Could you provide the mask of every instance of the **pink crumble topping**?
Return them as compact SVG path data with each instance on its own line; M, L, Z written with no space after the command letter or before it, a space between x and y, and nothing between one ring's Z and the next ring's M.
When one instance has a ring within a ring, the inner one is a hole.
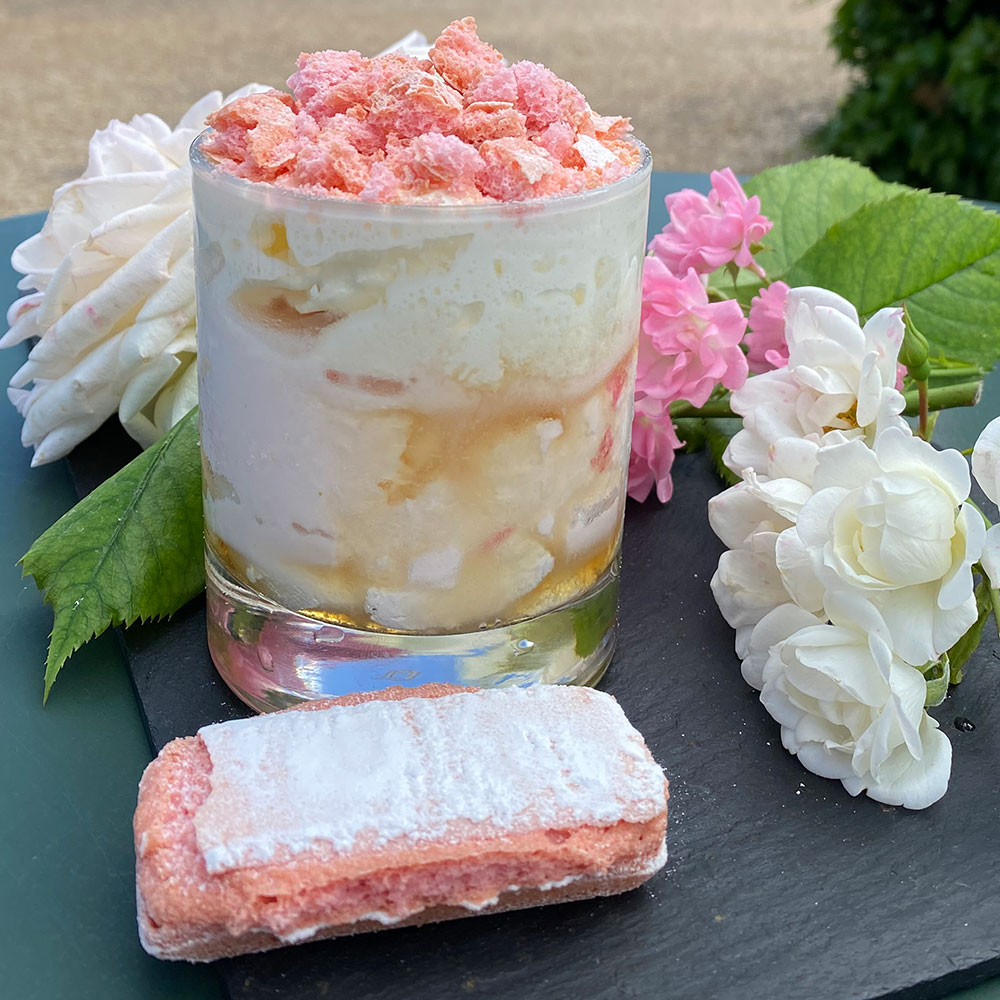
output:
M478 38L475 19L469 17L462 20L454 22L444 29L429 52L429 59L442 78L452 87L465 94L487 77L491 76L502 67L503 56L491 46Z
M434 43L426 60L394 53L367 59L356 52L323 51L299 56L296 72L287 81L292 94L274 91L238 98L207 119L214 132L203 141L202 151L227 172L246 179L333 197L395 203L429 202L443 204L512 201L567 194L612 183L638 168L639 148L626 138L631 128L628 118L597 116L577 89L540 64L524 61L506 67L501 54L478 37L473 17L451 23Z

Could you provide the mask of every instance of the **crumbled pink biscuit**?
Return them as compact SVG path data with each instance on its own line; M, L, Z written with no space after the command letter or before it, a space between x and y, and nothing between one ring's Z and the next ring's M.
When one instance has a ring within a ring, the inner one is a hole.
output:
M248 179L331 196L390 202L431 201L442 203L520 200L564 194L609 184L638 168L640 148L625 139L630 127L628 119L595 115L578 89L532 61L504 67L501 54L478 38L474 19L466 18L447 27L424 60L394 52L368 59L355 52L324 51L299 55L297 71L287 81L295 96L274 92L237 99L208 120L216 131L201 146L225 171Z
M639 148L633 143L623 139L618 139L601 143L612 152L627 169L626 173L631 173L639 167L642 158Z
M281 173L295 156L294 140L296 132L295 102L291 96L274 90L246 96L225 106L207 118L206 123L216 131L204 144L203 151L210 155L231 160L237 165L236 174L253 180L272 180Z
M361 200L385 203L401 203L406 201L405 194L405 189L391 169L384 161L373 164L367 185L360 193Z
M371 58L368 67L371 95L389 90L403 77L417 71L429 74L433 73L433 68L428 60L417 60L412 57L394 52Z
M622 179L630 174L631 170L619 161L615 160L602 167L586 168L581 172L584 180L584 186L589 189L607 185Z
M465 94L501 67L503 58L493 47L479 39L475 19L468 17L447 26L429 51L430 61L443 79L451 86Z
M478 179L480 191L501 201L514 201L578 191L584 186L583 178L578 172L566 170L544 149L525 139L511 138L484 141L479 150L485 166Z
M348 112L334 116L323 125L321 132L317 132L317 137L324 133L337 134L347 141L364 156L377 156L380 160L385 149L386 139L384 132L368 119L360 119Z
M484 161L474 146L464 142L456 136L430 133L413 139L408 145L397 145L388 152L386 159L372 168L370 181L360 195L363 200L390 202L405 202L417 199L445 202L472 202L484 200L476 184L477 175L484 169Z
M527 137L525 116L513 108L511 104L503 102L480 102L465 107L455 128L455 133L465 141L477 145L487 140L508 137Z
M502 67L491 76L484 78L476 87L466 94L466 103L471 104L481 102L503 102L515 105L518 99L518 84L512 67Z
M576 139L576 130L567 122L557 121L549 125L540 135L536 136L534 140L536 144L546 149L555 160L566 166L576 165L566 161L568 157L573 151L573 144Z
M591 112L591 123L594 136L602 140L616 140L623 139L631 130L631 123L629 118L616 116L602 116Z
M305 110L320 122L336 114L347 114L359 118L366 117L374 94L388 90L404 75L420 68L417 60L398 53L390 53L371 59L363 58L356 52L325 51L312 54L300 54L298 62L299 70L289 78L288 84Z
M320 132L316 140L300 149L291 170L287 176L291 186L316 187L334 191L345 191L352 194L359 194L368 182L372 167L371 158L361 153L351 141L351 129L342 125L342 119L355 125L361 124L340 115L334 117Z
M529 132L540 133L555 121L566 121L577 128L586 120L590 110L584 97L574 86L562 80L546 67L529 61L522 61L512 67L518 87L517 108L526 115Z
M462 111L462 101L460 95L437 75L420 70L413 70L402 75L387 91L373 95L369 120L387 134L402 138L414 138L430 132L443 132L452 131Z
M300 53L297 62L298 71L288 78L287 84L304 110L314 118L322 119L344 111L358 103L359 98L370 96L366 90L367 76L363 71L368 61L357 51L345 51L325 50L313 53Z

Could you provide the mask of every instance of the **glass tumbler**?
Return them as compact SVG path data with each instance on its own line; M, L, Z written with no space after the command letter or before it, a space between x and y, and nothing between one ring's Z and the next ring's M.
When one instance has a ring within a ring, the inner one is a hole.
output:
M214 167L194 143L192 153L197 240L198 365L205 521L209 648L220 675L242 700L262 712L303 700L433 681L479 686L596 682L613 653L650 168L647 150L636 173L603 188L547 200L491 205L386 205L316 196L238 179Z

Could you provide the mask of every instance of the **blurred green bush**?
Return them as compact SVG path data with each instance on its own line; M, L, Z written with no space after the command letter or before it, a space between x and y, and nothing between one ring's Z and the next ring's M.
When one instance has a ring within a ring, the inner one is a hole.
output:
M831 32L832 43L841 60L856 68L857 82L832 119L815 134L814 141L819 150L849 157L868 165L884 179L1000 202L1000 0L915 0L906 3L889 0L846 0L838 9Z

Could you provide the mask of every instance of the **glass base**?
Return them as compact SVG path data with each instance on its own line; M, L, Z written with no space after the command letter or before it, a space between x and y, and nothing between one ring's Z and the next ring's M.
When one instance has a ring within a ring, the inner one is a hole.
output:
M555 683L590 685L598 683L613 655L616 640L619 556L588 591L575 600L539 616L502 627L486 628L470 633L439 635L378 632L339 626L280 606L236 582L208 551L206 555L208 642L212 658L223 680L241 700L259 713L281 709L302 701L399 686L414 687L431 682L483 687Z

